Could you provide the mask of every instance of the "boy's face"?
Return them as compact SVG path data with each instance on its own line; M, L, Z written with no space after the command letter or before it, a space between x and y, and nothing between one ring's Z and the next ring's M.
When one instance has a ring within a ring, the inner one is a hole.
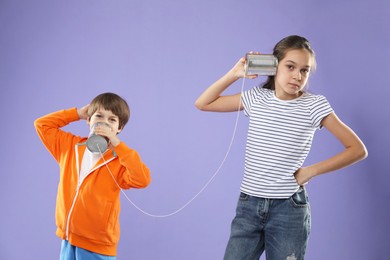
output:
M118 134L122 129L119 129L119 117L112 113L111 111L103 109L104 108L99 108L89 119L88 117L87 123L91 129L94 124L98 122L102 122L105 123L110 126L111 130L112 131Z

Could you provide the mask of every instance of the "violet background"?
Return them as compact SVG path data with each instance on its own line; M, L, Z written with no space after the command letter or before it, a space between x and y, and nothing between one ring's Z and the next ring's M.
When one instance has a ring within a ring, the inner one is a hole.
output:
M341 119L359 135L368 148L369 158L355 165L314 179L307 185L312 209L312 231L307 252L307 259L387 259L390 254L389 229L389 172L389 134L390 14L390 2L386 0L327 1L305 0L199 0L141 1L119 0L70 0L66 1L42 0L0 0L0 74L2 122L1 183L0 259L58 259L61 241L55 235L54 211L59 167L39 141L32 123L38 117L60 109L83 106L98 94L108 91L117 93L127 99L132 109L131 120L119 137L139 152L152 171L153 182L147 189L126 191L127 195L142 209L152 214L162 215L174 212L194 197L217 170L228 148L234 128L236 113L207 113L198 111L193 104L201 92L233 66L238 59L250 50L270 53L276 42L287 35L298 34L308 38L317 54L318 69L310 80L310 91L325 95ZM226 245L242 179L247 120L241 112L232 149L220 171L207 188L182 211L168 218L153 218L145 215L132 206L122 194L121 237L118 249L118 259L205 260L221 259ZM326 130L318 131L306 165L328 158L343 148ZM80 135L89 134L85 122L77 122L66 128ZM245 90L258 85L261 79L245 81ZM241 80L227 91L234 94L241 89Z

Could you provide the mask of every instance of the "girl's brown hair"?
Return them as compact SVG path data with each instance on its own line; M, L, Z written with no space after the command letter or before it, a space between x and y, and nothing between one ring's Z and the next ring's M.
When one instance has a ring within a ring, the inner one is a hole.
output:
M292 35L284 38L278 42L275 46L273 50L273 54L277 59L279 63L286 55L287 51L294 49L302 49L306 50L310 53L312 57L313 63L311 70L314 71L316 67L315 53L307 39L301 36L296 35ZM273 90L275 89L275 76L269 76L267 80L263 85L262 87L265 88Z

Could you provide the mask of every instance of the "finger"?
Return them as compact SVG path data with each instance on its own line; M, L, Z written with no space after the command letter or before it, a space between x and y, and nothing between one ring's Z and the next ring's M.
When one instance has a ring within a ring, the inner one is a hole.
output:
M258 77L258 75L256 74L252 74L250 75L246 75L245 77L250 79L254 79Z

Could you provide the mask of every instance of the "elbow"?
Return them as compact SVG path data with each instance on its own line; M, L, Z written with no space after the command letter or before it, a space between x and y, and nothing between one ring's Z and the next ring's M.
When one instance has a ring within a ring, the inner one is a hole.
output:
M364 147L362 147L360 155L361 155L361 160L366 159L368 156L368 151L364 145L362 146Z
M151 180L150 175L149 177L142 180L132 181L131 185L130 185L126 188L131 188L142 189L148 187L151 182Z
M150 174L145 182L144 188L148 187L150 184L152 180Z
M368 156L368 152L364 144L361 144L359 148L357 150L355 154L356 154L357 161L363 160L367 158Z
M40 123L39 119L35 119L34 121L34 125L35 129L38 129L41 124Z
M139 170L138 174L134 172L132 174L134 176L136 176L136 178L131 178L131 175L128 177L130 177L129 182L128 182L130 186L128 188L132 187L130 188L142 189L148 187L152 180L150 173L150 171L145 165L144 167L140 172Z
M206 111L206 106L203 104L198 100L196 100L194 104L196 108L200 110L201 111Z
M150 171L147 167L146 169L144 169L143 173L144 179L142 183L141 183L139 188L146 188L151 183L152 179L151 178Z

